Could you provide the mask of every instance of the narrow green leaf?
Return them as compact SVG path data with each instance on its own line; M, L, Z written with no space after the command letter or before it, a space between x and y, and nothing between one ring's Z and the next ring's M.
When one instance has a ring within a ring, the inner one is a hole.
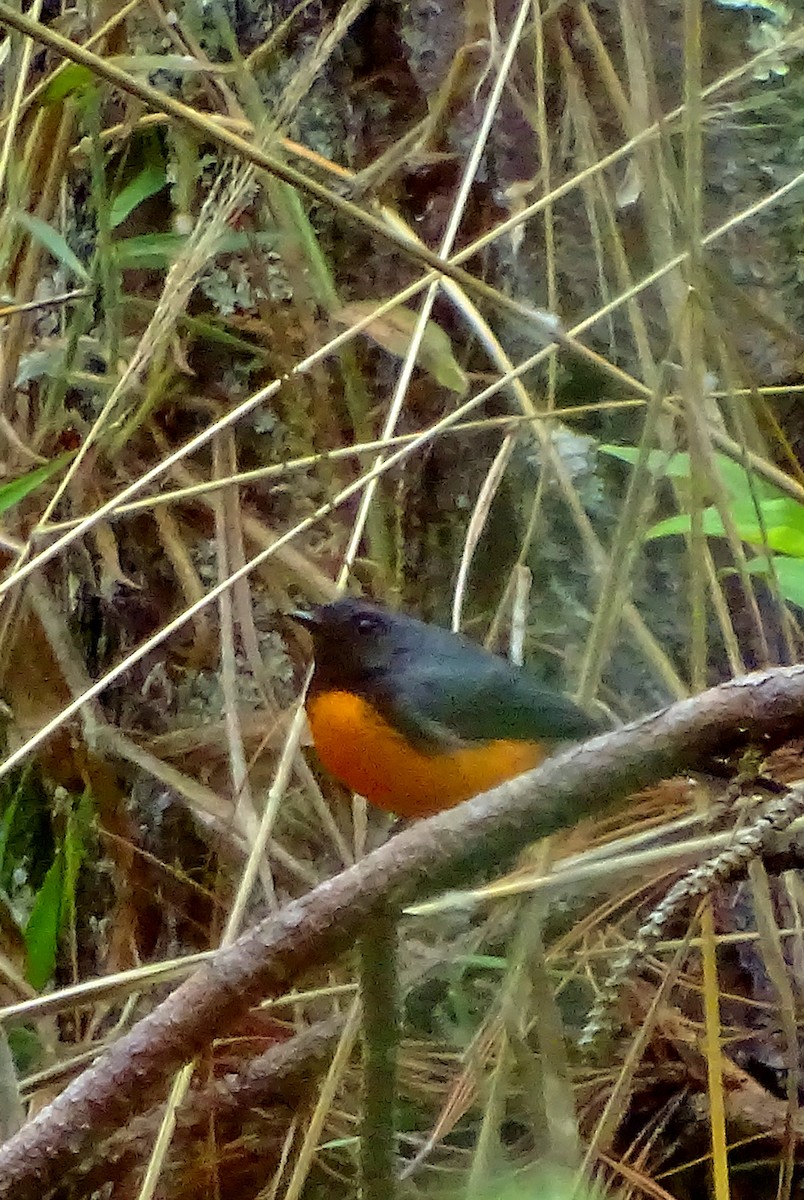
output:
M68 63L61 68L44 90L40 103L44 106L48 106L58 103L70 95L81 94L96 85L96 78L89 68L73 63Z
M465 968L477 968L487 970L500 971L504 971L508 969L508 961L505 957L480 954L469 954L467 955L459 955L455 960L455 965Z
M147 268L166 268L170 266L186 239L184 235L169 233L154 233L123 239L114 243L114 251L119 269Z
M732 499L753 504L755 500L778 499L784 497L785 493L759 476L748 471L742 466L726 456L718 454L714 457L723 487ZM655 476L682 479L690 478L692 468L690 455L685 452L668 453L660 450L652 450L648 456L647 466ZM638 460L639 450L635 447L605 444L599 447L600 452L633 465ZM712 493L711 485L707 490Z
M30 233L33 238L41 243L57 261L83 281L88 282L90 277L83 265L69 246L61 233L40 219L28 213L18 211L15 215L15 219Z
M17 478L0 485L0 514L4 513L19 503L60 470L73 456L74 452L69 450L55 459Z
M761 523L752 499L735 502L731 508L731 515L738 535L742 541L755 546L767 545L769 549L792 556L804 558L804 507L788 497L763 501L759 506ZM646 531L645 541L674 535L690 533L690 517L685 513L656 523ZM720 513L711 505L702 513L702 530L708 536L726 537L726 532Z
M165 167L162 161L156 160L146 164L143 168L113 199L110 212L110 228L116 228L127 218L132 211L147 199L160 191L166 186L167 180Z
M113 243L118 265L121 269L138 268L165 268L169 267L186 241L186 235L170 232L162 232L121 239ZM246 234L232 230L224 233L216 247L216 254L236 254L254 245L273 249L276 245L276 236L271 233Z
M664 537L689 533L691 526L691 519L689 514L679 514L656 523L647 530L644 536L646 541L655 540ZM719 512L711 506L704 510L701 516L702 529L703 533L709 536L724 536L725 532Z
M41 991L54 974L57 955L63 885L64 863L63 853L59 853L47 873L43 883L36 896L33 907L24 932L24 939L27 955L26 973L28 980L37 991Z

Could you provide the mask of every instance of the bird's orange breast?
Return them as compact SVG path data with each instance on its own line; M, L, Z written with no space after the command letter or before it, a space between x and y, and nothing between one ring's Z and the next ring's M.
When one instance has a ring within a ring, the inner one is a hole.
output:
M538 765L545 757L546 749L537 742L500 739L476 746L426 753L413 746L362 698L345 691L334 690L312 694L307 701L307 713L316 749L323 764L336 778L380 808L407 817L423 817L451 807Z

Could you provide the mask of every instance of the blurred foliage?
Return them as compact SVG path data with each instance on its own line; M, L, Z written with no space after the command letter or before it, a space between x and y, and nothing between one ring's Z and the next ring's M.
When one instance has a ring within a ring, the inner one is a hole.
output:
M624 720L755 664L800 659L804 650L804 513L799 499L802 412L804 63L799 8L765 0L723 0L702 6L702 45L692 44L694 5L622 3L531 7L495 112L488 109L514 9L428 0L358 4L185 0L124 10L42 7L42 21L186 105L193 127L11 32L2 44L0 287L4 301L0 371L0 546L9 572L64 537L60 552L2 598L0 660L10 751L36 736L108 670L120 673L35 751L36 764L0 778L0 896L4 1005L90 979L114 985L9 1031L24 1094L39 1109L86 1058L158 1001L146 969L218 945L233 908L251 922L327 880L387 835L384 819L349 804L309 752L286 742L308 654L282 614L348 586L447 624L458 609L463 629L505 653L519 634L527 665L556 688L582 686ZM628 982L621 1030L598 1065L582 1058L575 1040L619 952L639 939L693 854L667 851L687 830L698 856L758 811L749 770L718 759L704 782L674 779L615 814L554 837L525 856L510 880L401 923L401 1153L421 1194L495 1197L592 1200L551 1163L579 1161L588 1144L607 1194L697 1197L712 1192L712 1162L733 1166L733 1194L791 1195L783 1154L797 1118L787 1091L801 1023L773 990L780 977L802 990L797 862L768 865L770 901L726 881L712 896L712 936L693 913L681 912ZM230 1112L220 1100L263 1052L348 1011L356 980L349 957L293 981L293 1002L255 1008L202 1060L157 1185L167 1200L213 1195L353 1196L361 1081L348 1046L322 1112L319 1061L287 1104L273 1094ZM365 210L411 242L438 248L453 225L452 254L481 241L463 263L497 298L439 286L415 363L407 363L422 297L374 317L375 308L424 274L420 264L359 220ZM163 1112L153 1108L60 1185L58 1200L135 1194ZM314 200L220 145L232 131L330 190ZM720 1057L702 1043L705 952L720 986ZM362 481L381 455L430 430L431 436L380 478L366 513ZM798 780L801 747L762 767L779 790ZM455 202L486 113L492 118L459 214ZM633 525L627 501L642 454L649 484ZM720 451L724 437L767 469L754 472ZM726 1095L728 1145L715 1126L716 1080ZM208 593L250 563L229 593L204 607ZM491 392L447 431L461 404L492 386ZM107 505L79 541L69 531ZM544 923L528 890L550 896ZM276 770L294 764L280 797Z

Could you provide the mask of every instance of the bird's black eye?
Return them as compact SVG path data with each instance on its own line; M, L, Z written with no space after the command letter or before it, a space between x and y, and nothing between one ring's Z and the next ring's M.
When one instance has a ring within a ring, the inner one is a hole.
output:
M374 632L379 628L379 623L375 617L371 616L362 616L357 620L356 625L357 631L362 634L369 634Z

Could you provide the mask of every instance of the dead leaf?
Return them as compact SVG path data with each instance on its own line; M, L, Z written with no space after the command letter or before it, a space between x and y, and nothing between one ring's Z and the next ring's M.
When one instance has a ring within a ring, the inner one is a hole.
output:
M454 392L464 393L468 386L467 377L455 358L449 336L434 322L428 320L417 358L417 365L434 377L440 385ZM419 316L401 304L393 309L373 321L361 331L377 344L399 359L405 359ZM352 302L333 312L332 317L339 325L349 326L364 319L384 302L379 300Z

